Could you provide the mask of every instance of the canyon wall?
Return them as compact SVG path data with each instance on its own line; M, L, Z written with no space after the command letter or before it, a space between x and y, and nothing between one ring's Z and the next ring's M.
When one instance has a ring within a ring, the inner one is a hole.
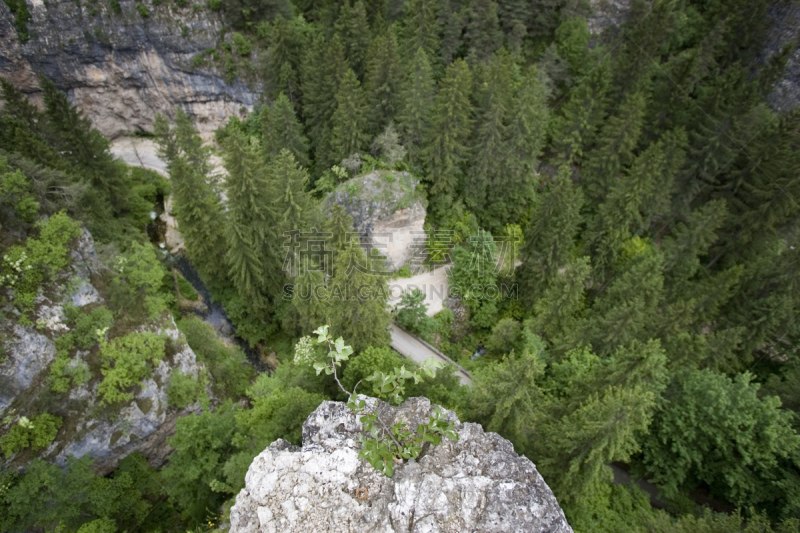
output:
M258 86L250 87L237 77L230 84L206 61L199 61L205 52L216 48L223 34L223 24L220 16L203 5L179 7L175 1L154 5L149 1L118 0L119 12L106 0L83 2L79 0L27 0L30 18L26 25L29 39L23 42L16 29L14 15L4 1L0 3L0 75L36 98L38 91L37 72L46 75L90 118L97 129L110 138L137 131L151 131L156 113L172 116L179 107L194 117L201 132L212 132L229 117L254 106L260 91ZM142 6L149 13L144 17L138 6Z

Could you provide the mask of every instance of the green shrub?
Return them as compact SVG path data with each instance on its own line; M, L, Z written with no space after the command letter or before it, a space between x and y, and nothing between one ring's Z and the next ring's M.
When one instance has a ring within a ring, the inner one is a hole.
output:
M189 281L185 279L181 274L177 274L177 283L181 296L189 300L194 301L198 299L199 295Z
M210 9L214 11L218 11L221 9L222 5L222 0L208 0L207 4Z
M102 344L100 355L102 366L101 371L104 377L98 389L103 398L101 403L105 404L134 399L133 394L125 391L147 377L152 371L152 367L158 364L164 357L166 338L153 333L147 332L135 332Z
M204 382L196 377L177 370L172 373L167 389L168 404L179 409L183 409L196 402L202 394L204 389Z
M12 289L13 293L11 300L23 314L23 323L30 319L26 316L33 310L35 298L42 285L52 281L59 272L68 265L69 242L80 235L80 223L72 220L61 211L47 219L36 223L35 227L39 229L39 238L29 237L23 245L12 246L6 253L0 266L0 287L6 286Z
M142 17L149 17L150 13L148 8L144 4L140 3L137 4L137 9L139 13Z
M236 50L241 56L246 56L250 54L252 50L252 44L249 39L248 39L239 32L234 32L232 36L233 43Z
M396 273L397 277L402 278L409 278L413 277L413 273L412 273L409 265L403 265Z
M8 432L0 438L0 447L7 458L21 450L28 448L38 450L48 447L54 440L62 423L62 418L44 413L29 420L25 417L21 417L16 424L12 426Z
M119 2L119 0L110 0L110 4L113 12L119 14L121 13L121 6Z
M203 362L211 375L214 391L219 397L232 398L243 396L254 374L254 370L247 360L244 353L239 348L227 345L220 341L212 327L195 316L178 321L178 326L185 336L188 343L195 353L198 361Z
M128 286L122 295L117 295L117 307L131 312L131 306L144 310L151 319L156 319L168 306L168 296L162 290L166 272L163 266L159 261L152 245L133 242L129 252L117 258L115 268L119 276L117 282Z

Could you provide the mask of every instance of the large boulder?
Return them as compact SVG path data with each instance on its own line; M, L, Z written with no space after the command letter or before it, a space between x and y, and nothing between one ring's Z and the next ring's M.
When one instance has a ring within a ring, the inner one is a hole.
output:
M454 423L459 436L458 442L443 439L440 445L424 449L420 458L397 466L393 478L385 477L364 460L358 458L361 425L356 416L341 402L323 402L304 424L302 449L279 439L254 459L246 476L246 486L238 495L231 511L231 533L304 532L482 532L568 533L572 531L553 494L530 460L515 453L512 444L495 433L486 433L479 424L460 423L454 413L445 410L446 417ZM397 408L370 398L367 404L378 411L380 419L387 425L402 421L413 431L418 424L427 422L434 408L426 398L411 398Z
M419 189L419 183L410 173L382 170L378 170L350 180L342 184L328 197L327 202L329 206L334 202L342 205L353 219L354 229L360 234L364 246L376 248L386 259L386 267L393 271L398 269L410 261L420 246L424 249L425 237L424 227L426 211L423 195Z

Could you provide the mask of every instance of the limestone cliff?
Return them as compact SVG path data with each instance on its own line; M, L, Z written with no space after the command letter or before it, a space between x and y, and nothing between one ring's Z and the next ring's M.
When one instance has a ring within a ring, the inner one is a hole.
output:
M171 317L166 312L162 317L139 328L168 336L167 356L153 369L152 375L136 385L132 401L102 406L98 392L100 380L97 349L78 351L72 363L86 366L92 376L86 383L73 388L63 395L55 396L48 383L51 368L56 356L56 342L68 329L64 319L64 307L68 302L77 307L96 306L105 303L102 295L95 286L102 266L97 260L92 235L84 231L71 255L70 266L62 272L54 283L42 288L36 300L36 326L20 324L11 309L0 309L5 318L0 325L0 436L22 417L44 407L46 411L63 419L63 424L51 445L42 451L24 450L0 461L1 466L21 466L36 456L63 464L70 457L93 457L95 471L106 473L116 468L119 460L136 451L142 452L153 465L161 464L171 450L165 440L173 432L177 418L200 408L197 404L181 410L168 406L167 390L171 375L176 371L196 377L202 368Z
M446 411L447 418L455 423L460 439L456 442L444 439L440 445L423 451L419 459L397 467L393 478L386 478L358 456L357 438L362 426L342 402L324 402L304 423L302 449L279 439L254 459L246 476L246 486L238 495L231 511L231 533L304 532L443 532L461 533L482 532L572 533L553 494L530 460L515 454L512 444L496 434L484 432L479 424L459 423L455 413ZM396 408L370 398L371 405L378 407L381 420L388 424L403 420L412 431L421 423L427 423L433 408L426 398L413 398Z
M92 121L95 127L105 135L111 137L138 130L151 131L155 114L161 113L171 116L180 106L194 117L201 132L213 131L243 107L251 109L257 98L259 87L250 88L238 78L229 84L211 67L199 68L194 59L204 51L215 48L222 35L223 25L218 15L204 7L197 9L190 3L181 8L174 2L165 2L154 5L149 1L119 0L119 13L105 0L90 3L71 0L27 0L30 19L27 23L28 41L22 42L15 27L14 16L4 2L0 2L0 74L33 96L39 88L35 73L41 72L53 81ZM144 17L137 7L142 5L149 13Z

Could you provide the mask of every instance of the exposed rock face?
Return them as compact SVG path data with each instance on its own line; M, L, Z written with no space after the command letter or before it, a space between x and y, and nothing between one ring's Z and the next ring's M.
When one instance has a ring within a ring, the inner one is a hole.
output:
M137 130L151 131L155 114L160 113L172 116L179 106L194 117L201 132L213 131L230 116L238 114L241 107L251 108L257 98L259 88L249 89L239 78L229 85L216 72L195 68L193 59L199 52L216 47L222 28L222 22L217 14L205 8L196 11L189 2L184 9L169 1L155 7L148 1L120 0L121 13L115 13L107 2L82 3L71 0L28 1L31 19L26 26L31 39L22 44L16 32L13 15L5 3L0 3L0 74L28 93L36 93L38 89L37 72L43 73L70 96L71 101L85 112L99 131L110 137ZM139 5L146 6L151 14L145 18L136 10Z
M170 314L142 328L170 337L168 354L153 371L152 376L142 381L134 392L134 399L124 405L95 409L101 403L98 388L101 380L97 373L96 353L78 350L69 365L86 365L94 370L91 381L72 389L55 404L51 398L47 400L49 412L63 418L63 424L53 443L40 456L63 464L69 456L79 458L87 455L95 459L94 469L102 474L115 469L119 460L136 451L142 452L154 466L162 464L170 450L166 440L174 431L176 418L200 408L195 405L181 411L168 407L167 387L174 371L197 377L201 369L193 351L185 342ZM50 393L47 379L56 354L55 339L68 331L62 307L68 302L78 307L105 302L91 279L103 269L98 260L91 235L85 229L70 254L70 267L60 274L53 287L44 287L36 301L36 327L21 325L12 321L0 323L0 340L3 346L3 356L0 360L0 418L9 415L12 420L17 416L30 415L28 408ZM15 464L16 455L0 463ZM31 457L23 457L23 463Z
M375 248L387 258L387 268L393 271L398 269L409 261L414 255L417 246L424 246L426 237L424 229L426 210L421 195L417 193L418 182L407 172L376 171L350 180L343 184L328 197L328 202L335 202L345 207L348 214L353 217L354 226L366 246Z
M479 424L460 424L453 412L445 411L448 419L457 423L458 443L444 439L440 445L424 451L420 459L397 467L393 478L387 478L358 458L360 423L342 402L324 402L304 423L302 449L279 439L254 459L246 476L246 487L239 494L231 511L231 533L280 532L454 532L491 532L568 533L572 531L552 493L531 461L514 453L513 445L496 434L484 432ZM413 398L396 408L370 398L368 403L379 408L381 420L389 424L402 420L412 429L428 420L433 407L426 398Z

